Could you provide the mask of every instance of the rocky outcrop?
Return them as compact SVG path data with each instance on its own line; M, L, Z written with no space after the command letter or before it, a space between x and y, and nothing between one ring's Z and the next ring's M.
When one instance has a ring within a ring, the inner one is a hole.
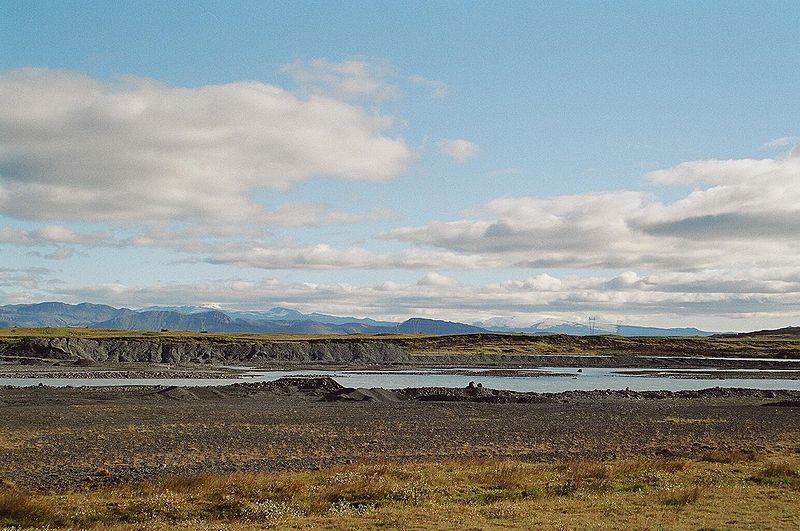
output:
M380 341L336 340L292 341L185 341L150 339L94 339L64 337L60 338L27 338L0 345L0 356L8 358L38 358L60 360L90 360L99 362L206 363L262 364L275 362L286 363L306 363L391 364L408 362L409 356L396 344Z

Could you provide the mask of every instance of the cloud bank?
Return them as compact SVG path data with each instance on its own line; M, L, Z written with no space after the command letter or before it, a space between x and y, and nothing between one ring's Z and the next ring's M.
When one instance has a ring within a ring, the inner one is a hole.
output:
M423 226L401 227L385 232L379 237L499 261L507 267L609 269L635 268L656 271L697 271L705 269L771 268L797 264L800 257L800 156L795 152L782 158L692 161L647 174L645 179L660 185L691 185L697 188L672 203L659 202L654 194L636 191L615 191L551 197L510 197L491 200L462 219L431 222Z
M415 282L386 281L371 285L356 285L345 282L289 282L274 278L258 280L230 279L193 283L167 283L145 286L133 286L120 283L93 285L51 291L59 298L76 301L89 300L136 307L180 302L243 309L264 309L274 306L287 306L308 312L318 311L330 313L400 320L414 316L424 316L465 321L486 321L500 316L518 325L531 324L545 318L585 321L586 315L599 312L610 323L619 318L628 323L685 323L688 315L697 326L729 326L737 320L759 319L765 322L777 317L782 319L800 317L800 268L785 271L785 280L780 282L752 280L753 272L738 274L728 271L712 271L701 274L682 275L666 274L642 276L630 271L615 276L557 277L545 273L525 278L478 284L463 283L439 273L426 273ZM719 273L727 274L727 280L721 282Z
M329 97L314 95L303 98L285 90L259 82L244 82L188 88L169 86L152 79L126 77L110 83L73 72L28 68L0 74L0 213L17 218L133 222L157 220L201 220L205 222L257 223L270 220L268 213L249 196L259 189L285 190L310 177L323 176L356 181L383 181L403 173L412 154L403 141L387 134L392 119Z

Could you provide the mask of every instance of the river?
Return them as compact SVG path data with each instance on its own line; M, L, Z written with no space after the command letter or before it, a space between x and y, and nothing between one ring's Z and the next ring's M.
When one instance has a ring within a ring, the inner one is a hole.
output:
M711 369L584 368L579 370L573 367L539 367L535 369L461 369L422 368L382 371L342 370L298 370L284 371L251 369L243 371L238 377L214 378L49 378L45 377L25 378L0 378L0 385L23 386L47 385L52 386L136 386L140 385L183 386L215 386L246 382L265 382L288 376L329 376L345 387L356 387L396 389L412 387L464 387L473 382L488 388L527 392L546 392L551 393L575 390L600 390L667 391L698 390L713 387L800 390L800 378L771 378L782 371L734 370L724 370L724 378L712 377L717 370ZM742 372L742 377L737 377L736 372Z

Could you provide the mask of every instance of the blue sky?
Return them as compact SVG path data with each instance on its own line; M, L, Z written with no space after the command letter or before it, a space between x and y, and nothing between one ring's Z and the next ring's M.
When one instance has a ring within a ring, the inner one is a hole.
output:
M52 300L103 302L134 307L156 304L214 304L235 309L280 306L394 319L422 315L469 321L499 318L522 325L543 319L598 320L736 330L796 324L800 310L799 188L798 112L800 8L790 2L418 2L129 2L2 2L0 12L0 303Z

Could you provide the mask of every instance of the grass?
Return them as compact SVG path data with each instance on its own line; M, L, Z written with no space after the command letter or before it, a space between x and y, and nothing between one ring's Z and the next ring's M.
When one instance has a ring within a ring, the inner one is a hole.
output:
M684 487L670 490L661 494L659 498L665 505L672 506L682 507L695 502L699 499L703 492L703 488L699 485L695 485L690 487Z
M714 463L722 463L731 464L755 460L756 455L753 451L734 450L723 450L717 449L715 450L710 450L703 453L700 458L703 461Z
M243 473L166 478L145 483L102 487L89 490L54 493L31 493L8 485L0 493L0 526L134 529L149 528L217 529L290 528L354 529L359 528L420 529L496 529L611 528L643 529L658 528L683 529L739 527L789 529L800 519L800 503L795 484L784 479L798 477L798 456L779 456L778 460L763 462L757 459L736 463L650 458L604 461L569 461L554 463L485 460L424 463L353 465L322 470L267 473Z
M792 462L776 462L772 461L763 465L751 478L754 482L766 485L779 486L790 488L796 490L800 490L800 466Z

